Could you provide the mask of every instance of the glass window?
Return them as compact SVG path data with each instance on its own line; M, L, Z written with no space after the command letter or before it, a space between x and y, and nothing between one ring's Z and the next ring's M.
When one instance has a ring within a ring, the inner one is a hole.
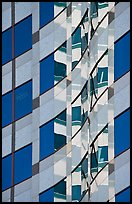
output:
M96 18L98 15L98 2L91 2L90 7L90 17L92 18Z
M54 202L54 188L52 188L44 192L39 195L39 202Z
M3 127L10 124L12 121L12 92L10 92L2 96L2 127Z
M128 71L130 70L130 32L129 32L118 41L115 43L114 54L114 80L116 80L122 76Z
M73 51L72 55L74 59L75 58L76 58L76 54L78 57L78 54L81 58L81 26L80 28L79 26L72 36L72 53ZM78 62L80 58L76 59L75 59L72 61L72 69L74 69L74 68ZM80 49L78 49L79 47Z
M14 165L14 183L16 184L23 181L24 180L32 176L32 146L31 144L15 152Z
M2 191L7 189L7 188L11 187L12 183L12 155L10 155L6 156L6 157L2 159Z
M96 172L98 172L98 152L93 152L91 155L91 173Z
M66 2L54 2L55 6L62 7L66 7L66 5L67 7Z
M81 27L78 27L77 29L72 36L72 49L78 48L79 47L80 49L81 41Z
M81 197L81 185L73 185L72 188L72 201L79 201Z
M72 107L72 125L80 125L81 123L81 106L75 106L77 107Z
M40 160L41 160L48 156L54 152L54 120L51 121L40 127Z
M65 136L61 134L54 133L54 147L55 151L59 149L66 144L66 136Z
M53 87L54 83L54 54L52 54L45 59L43 59L40 63L40 94L41 94L45 92L49 89Z
M66 127L66 110L65 110L57 116L55 120L55 122L61 124L61 125L65 125Z
M22 54L28 50L32 48L32 17L30 16L28 17L17 24L15 26L15 57L20 56L18 55Z
M108 160L108 146L98 146L98 166L102 168L106 163Z
M8 62L12 59L12 30L11 28L2 33L2 65Z
M32 81L30 81L26 83L15 89L15 118L16 120L24 116L25 115L30 114L28 113L32 112Z
M58 202L60 198L62 200L60 201L65 200L66 202L66 181L63 180L61 181L53 187L48 190L44 192L39 195L39 201L42 202Z
M58 82L59 81L62 79L66 76L66 65L62 63L55 61L55 67L54 76L54 80Z
M98 2L98 9L104 9L102 8L108 7L108 2Z
M114 139L115 149L114 147L115 151L115 156L116 156L125 150L130 147L130 109L126 111L119 116L120 117L115 118L114 123Z
M41 2L39 3L40 7L40 13L39 11L40 15L40 28L41 28L52 20L53 20L54 16L54 2Z
M98 67L98 88L103 87L108 85L108 67Z
M66 200L66 181L62 180L64 181L59 182L56 186L55 184L54 191L54 197L60 199Z
M115 197L115 202L130 202L130 187L128 187L128 188L121 192L117 195Z

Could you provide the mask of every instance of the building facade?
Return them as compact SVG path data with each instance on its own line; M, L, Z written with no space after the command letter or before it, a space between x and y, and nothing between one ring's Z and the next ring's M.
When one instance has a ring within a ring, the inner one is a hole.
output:
M3 2L2 5L2 202L100 202L130 202L130 2Z

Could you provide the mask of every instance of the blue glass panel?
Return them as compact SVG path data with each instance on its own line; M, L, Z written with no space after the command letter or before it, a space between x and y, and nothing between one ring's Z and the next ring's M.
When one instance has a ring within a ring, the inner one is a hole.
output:
M72 200L75 200L73 201L78 200L79 202L81 195L81 186L79 185L74 185L76 186L72 186Z
M44 26L45 25L54 18L54 2L40 2L40 28Z
M12 183L12 156L10 155L2 159L2 191L10 187L11 187Z
M39 195L39 202L54 202L54 188L52 188L43 193Z
M32 17L30 16L26 18L26 19L15 25L15 57L16 57L28 50L32 48Z
M41 160L48 156L54 152L54 122L53 120L49 122L41 127L40 128L40 160Z
M54 54L51 55L45 59L40 62L40 94L44 93L44 92L53 87L54 83Z
M130 147L130 109L126 111L114 120L114 135L115 151L115 156L119 154L125 150Z
M12 59L12 30L11 28L6 31L2 33L2 65L6 63Z
M117 195L115 197L115 202L130 202L130 187L128 188Z
M29 145L25 147L16 152L15 151L14 166L14 183L16 184L32 176L32 145Z
M11 92L9 93L8 93L3 96L2 97L2 127L3 127L11 123L12 121L12 92Z
M128 33L118 41L115 43L114 54L114 80L116 80L123 75L128 71L130 70L130 32Z
M28 113L32 112L32 81L29 81L29 82L19 87L15 90L15 119L18 119L24 116L25 115L30 114Z

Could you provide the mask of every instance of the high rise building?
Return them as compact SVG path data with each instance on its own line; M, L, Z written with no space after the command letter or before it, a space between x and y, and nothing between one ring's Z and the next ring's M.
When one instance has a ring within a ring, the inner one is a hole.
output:
M130 202L130 196L130 79L130 2L3 2L2 5L2 202L103 202Z

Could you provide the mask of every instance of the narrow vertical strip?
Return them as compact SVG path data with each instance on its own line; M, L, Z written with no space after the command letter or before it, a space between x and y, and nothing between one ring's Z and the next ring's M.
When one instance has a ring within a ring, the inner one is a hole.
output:
M11 8L12 24L12 180L11 195L11 202L14 202L14 160L15 144L15 121L14 123L15 119L15 106L14 102L15 98L14 92L15 86L15 61L14 56L15 58L14 51L14 32L15 16L15 2L11 2Z

